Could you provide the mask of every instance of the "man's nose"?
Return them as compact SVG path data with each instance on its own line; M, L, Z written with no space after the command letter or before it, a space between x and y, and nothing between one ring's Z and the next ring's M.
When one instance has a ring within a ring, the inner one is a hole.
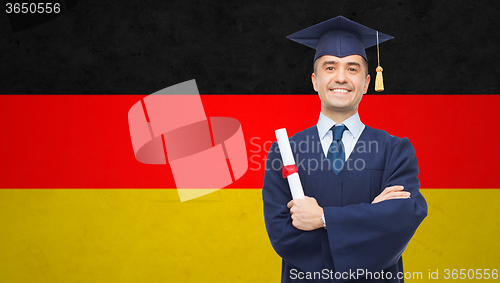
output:
M334 77L336 83L346 83L347 81L346 74L345 76L345 71L342 69L338 69L336 73L335 79Z

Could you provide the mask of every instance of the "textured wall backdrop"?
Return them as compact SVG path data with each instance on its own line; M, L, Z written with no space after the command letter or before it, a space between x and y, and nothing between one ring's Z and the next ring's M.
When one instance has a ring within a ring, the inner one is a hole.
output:
M289 34L338 15L343 16L396 37L380 46L387 94L499 94L498 46L500 35L500 21L497 15L500 2L492 0L484 1L451 0L435 1L428 0L412 1L288 1L284 2L263 0L249 1L203 1L199 0L167 1L140 0L134 1L111 1L81 0L66 15L31 29L13 33L6 17L1 19L1 93L68 94L136 94L151 93L164 87L195 78L202 94L313 94L308 78L312 69L313 50L285 39ZM376 47L367 50L370 63L370 74L375 75Z

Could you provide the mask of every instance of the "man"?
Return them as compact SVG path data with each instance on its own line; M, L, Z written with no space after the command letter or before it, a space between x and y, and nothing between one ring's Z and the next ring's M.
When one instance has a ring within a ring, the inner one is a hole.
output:
M311 77L314 90L318 92L321 102L321 111L318 124L292 136L290 141L306 198L292 200L287 181L282 175L282 168L276 166L281 159L276 142L271 146L268 156L263 187L264 212L267 232L274 249L282 258L282 282L403 282L402 254L418 226L427 214L427 205L419 191L418 166L413 147L407 138L399 138L364 125L358 116L358 106L370 83L365 48L392 38L340 16L288 36L293 40L315 48L314 71Z

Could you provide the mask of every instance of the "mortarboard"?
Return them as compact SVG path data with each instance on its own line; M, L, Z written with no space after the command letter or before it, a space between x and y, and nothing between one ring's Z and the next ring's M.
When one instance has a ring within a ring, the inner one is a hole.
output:
M343 57L351 55L360 55L367 61L365 49L375 45L382 42L393 38L391 35L384 34L348 19L342 16L338 16L328 20L289 35L287 38L317 50L313 61L324 55L332 55L338 57ZM377 74L375 91L383 91L382 73L382 69L379 62L377 69Z

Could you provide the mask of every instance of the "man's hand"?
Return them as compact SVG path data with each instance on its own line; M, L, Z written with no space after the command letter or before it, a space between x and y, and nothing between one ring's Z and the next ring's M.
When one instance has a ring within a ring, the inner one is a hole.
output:
M298 229L305 231L309 231L324 227L320 219L323 214L323 209L318 204L315 198L306 196L305 199L296 199L289 202L287 206L290 210L291 215L292 219L292 225Z
M384 201L390 199L403 199L410 198L411 195L410 192L405 192L403 186L393 186L389 187L386 187L383 192L376 197L373 201L372 204Z

